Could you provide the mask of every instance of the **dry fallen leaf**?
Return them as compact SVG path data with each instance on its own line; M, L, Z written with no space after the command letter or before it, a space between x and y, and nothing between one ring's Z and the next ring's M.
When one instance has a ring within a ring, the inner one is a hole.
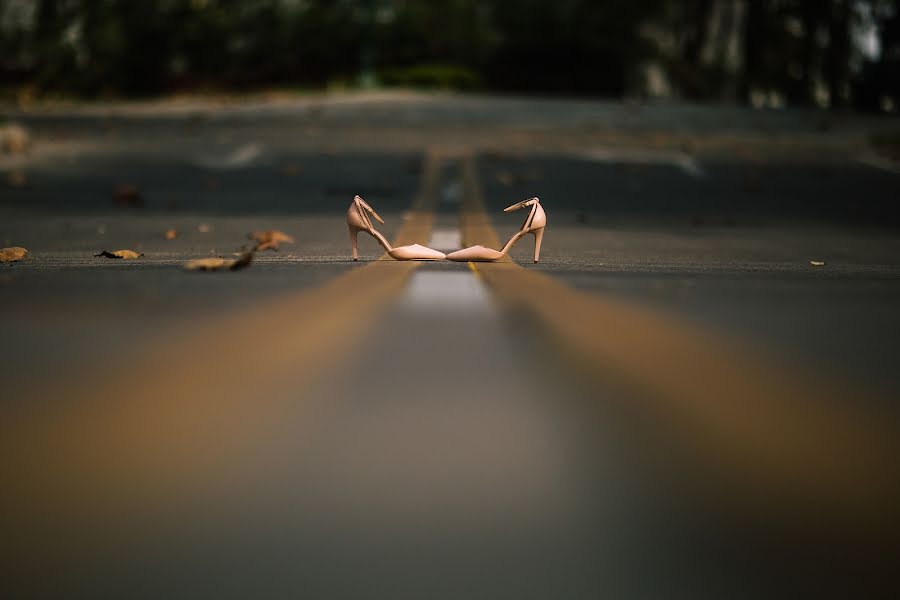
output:
M122 184L117 186L113 192L113 200L116 205L126 207L139 207L143 205L143 199L140 192L136 186L129 184Z
M167 240L173 240L178 237L178 232L174 229L169 229L164 233L166 241Z
M184 266L185 269L191 271L212 271L229 268L233 261L231 260L220 258L204 258L202 259L195 259L187 262Z
M24 247L9 247L7 248L0 249L0 262L17 262L26 256L28 252Z
M811 266L822 267L820 266L825 266L826 262L822 261L811 260L810 263Z
M185 270L192 271L208 271L231 270L238 270L247 266L251 263L253 256L253 252L248 252L241 255L236 259L212 258L195 259L187 262L184 266Z
M255 250L260 251L271 249L276 251L281 243L292 244L296 241L293 237L277 230L270 230L266 231L259 231L248 234L248 238L257 241Z
M112 252L104 251L94 255L96 257L104 257L114 259L134 260L144 255L140 253L130 250L124 249Z
M28 151L31 141L29 130L19 123L10 123L5 125L0 126L0 148L4 153L13 154L22 154Z

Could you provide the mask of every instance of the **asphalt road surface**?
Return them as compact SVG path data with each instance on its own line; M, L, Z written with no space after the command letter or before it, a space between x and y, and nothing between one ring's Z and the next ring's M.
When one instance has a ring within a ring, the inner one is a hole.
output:
M208 117L53 115L31 119L47 150L3 164L26 177L0 191L0 243L28 247L27 259L0 267L4 568L9 597L354 597L615 598L872 596L893 586L889 550L897 540L900 324L899 175L846 157L687 153L648 145L539 148L520 143L528 124L544 119L564 130L584 124L569 111L509 101L489 112L431 108L409 112L392 139L390 123L379 123L382 139L369 139L372 107L340 106L303 134L309 114L244 112ZM503 206L539 195L549 218L540 263L532 265L530 236L513 247L512 261L491 265L397 263L368 236L360 236L361 261L352 263L344 213L358 193L384 217L383 234L397 243L422 243L446 251L470 244L504 242L521 224L522 213L503 214ZM236 272L186 273L187 259L231 255L250 244L247 232L278 228L297 239ZM428 127L455 118L482 132L443 139ZM625 129L657 131L672 117L663 111ZM124 247L145 253L133 262L93 256ZM583 107L601 126L617 116ZM770 126L794 134L806 118ZM508 114L487 145L496 113ZM140 200L114 191L132 185Z

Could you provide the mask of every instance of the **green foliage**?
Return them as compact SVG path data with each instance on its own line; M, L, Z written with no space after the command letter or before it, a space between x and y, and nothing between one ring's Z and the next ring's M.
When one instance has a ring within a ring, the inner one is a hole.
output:
M457 65L439 64L424 64L408 67L383 69L379 75L379 79L384 85L428 89L446 89L472 91L482 86L478 74L471 69Z
M534 91L583 92L619 95L625 89L629 71L641 60L647 57L649 46L639 37L638 24L654 15L660 3L655 1L611 0L596 2L592 0L559 0L552 2L541 0L496 0L494 4L496 25L501 37L497 53L488 71L488 78L501 87Z
M858 104L876 107L888 96L900 104L897 71L900 0L754 0L742 4L740 34L743 44L740 71L725 64L716 53L726 46L720 28L710 26L710 21L735 22L734 2L726 0L227 0L35 0L34 22L0 26L0 88L31 84L40 93L74 93L84 95L140 95L182 89L241 88L264 85L306 88L359 80L360 72L377 72L385 84L432 88L483 89L620 96L630 89L645 60L656 60L679 95L701 99L724 97L723 89L744 100L751 90L778 91L792 104L811 104L823 86L839 101L848 100L847 89ZM853 44L852 29L866 14L875 21L883 47L890 49L880 61L864 62ZM656 29L656 36L645 34L648 25ZM712 61L703 48L714 47Z
M497 36L491 21L491 1L479 0L433 0L428 2L410 1L393 3L393 18L388 22L376 26L374 36L378 61L381 66L400 67L432 63L463 65L476 70L489 61Z
M358 64L361 23L355 18L353 2L282 2L274 0L162 0L139 2L128 0L39 0L33 29L13 32L0 38L0 49L9 47L13 36L19 36L11 53L23 57L33 57L25 67L32 81L41 91L68 91L86 95L125 94L145 94L187 87L227 87L285 82L322 85L334 75L354 72Z

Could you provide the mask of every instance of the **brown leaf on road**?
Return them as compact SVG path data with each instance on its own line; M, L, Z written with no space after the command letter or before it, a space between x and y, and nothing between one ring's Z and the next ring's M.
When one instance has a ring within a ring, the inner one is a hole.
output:
M249 266L252 261L253 255L252 251L241 254L237 259L213 258L209 258L197 259L189 261L184 265L184 269L190 271L203 271L238 270L243 268Z
M20 247L9 247L0 249L0 262L6 263L7 262L16 262L24 258L28 253L27 249Z
M252 261L253 257L253 252L243 252L238 258L233 261L233 264L229 268L232 270L238 270L249 266Z
M27 153L31 144L31 136L28 129L24 125L17 123L8 123L10 124L0 125L0 149L5 153L13 155Z
M143 199L141 194L137 187L130 184L121 184L114 189L113 194L113 201L117 206L128 207L139 207L143 206Z
M166 240L173 240L177 238L178 234L178 232L174 229L168 229L165 233L164 235Z
M277 250L281 243L292 244L296 241L293 237L278 230L269 230L267 231L259 231L248 234L248 238L257 241L255 250L259 251L263 251L268 249Z
M93 256L98 257L104 257L114 259L134 260L145 255L131 250L123 249L111 252L105 250Z
M223 270L230 267L232 260L221 258L204 258L189 261L184 265L184 269L190 271L208 271Z

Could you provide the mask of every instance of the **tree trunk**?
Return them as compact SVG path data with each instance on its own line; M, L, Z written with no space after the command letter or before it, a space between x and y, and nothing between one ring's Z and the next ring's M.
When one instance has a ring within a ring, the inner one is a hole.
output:
M817 46L817 34L821 22L822 4L818 2L804 2L802 9L802 20L804 28L804 36L800 59L801 61L803 94L799 100L804 104L811 105L814 101L814 90L816 83L815 79L816 71L815 61Z
M689 29L690 33L687 37L683 52L684 61L689 65L697 65L708 35L710 14L713 4L713 0L698 0L694 3L690 3L693 10L688 10Z
M829 28L829 45L826 52L825 65L825 75L829 89L830 107L835 108L845 106L847 101L843 93L848 80L851 48L850 33L850 8L848 0L832 0Z
M750 103L750 94L753 87L759 85L763 78L764 61L763 61L766 32L766 19L769 7L769 0L749 0L744 24L745 30L743 42L743 71L738 92L739 99L746 103Z

